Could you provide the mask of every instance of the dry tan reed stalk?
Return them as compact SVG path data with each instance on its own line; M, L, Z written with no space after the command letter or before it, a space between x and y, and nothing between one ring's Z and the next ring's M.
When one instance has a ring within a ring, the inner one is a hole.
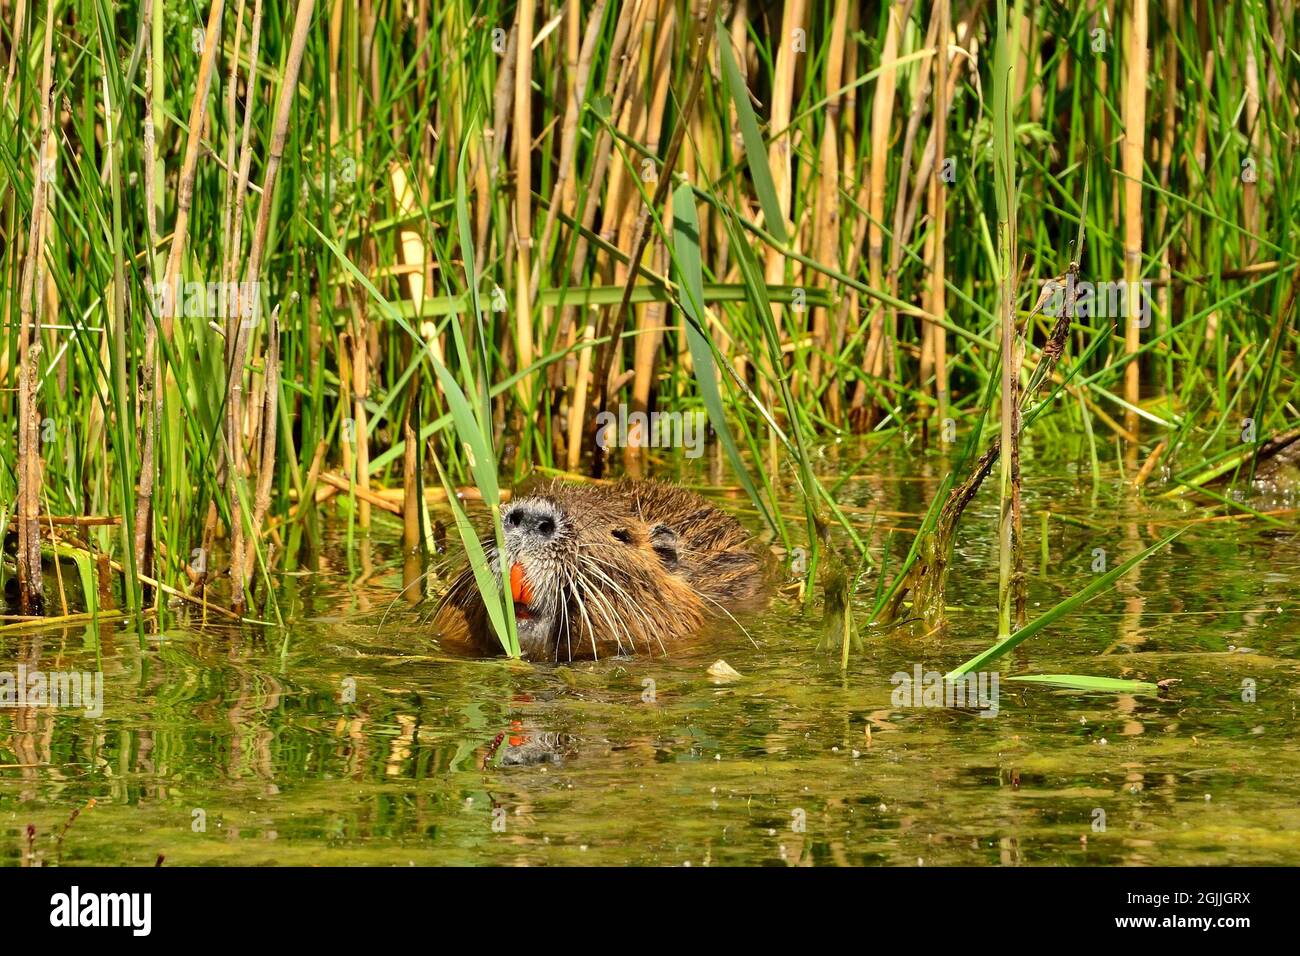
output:
M203 599L172 587L150 576L137 572L136 577L144 584L162 593L210 611L229 619L238 619L239 615L227 609L208 603ZM103 564L107 556L92 549L88 543L68 534L61 533L56 543L61 543L66 547L84 552L88 556ZM119 574L126 575L126 570L120 562L108 558L106 562L108 567Z
M540 247L543 256L549 254L552 232L557 215L562 210L571 220L576 212L577 196L576 177L572 175L578 143L578 120L587 91L595 48L599 38L606 0L598 0L589 17L581 46L570 74L570 93L561 133L560 162L557 171L556 187L547 211ZM548 372L552 386L567 395L572 395L570 380L574 372L575 360L553 363ZM562 309L557 337L566 349L575 343L577 333L573 321L574 309ZM570 7L571 31L576 34L578 26L578 3L574 0ZM533 294L539 289L542 255L534 265ZM557 444L563 445L564 438L563 434L557 436Z
M570 269L570 280L576 284L582 281L589 246L586 236L592 230L597 206L597 199L601 194L610 163L613 136L602 126L597 134L592 171L584 200L580 228ZM592 349L588 347L579 352L574 387L570 400L566 437L566 465L569 471L576 471L581 460L591 368L593 361ZM622 62L620 70L607 70L604 94L612 97L612 115L618 115L630 82L634 65L626 55L636 13L633 4L621 8L610 50L610 63ZM588 311L589 320L583 334L583 342L592 342L596 336L593 315ZM578 306L568 306L562 321L567 326L576 316Z
M257 478L252 526L256 531L263 527L270 504L271 491L275 472L280 364L279 341L279 317L280 307L278 303L272 311L268 325L266 353L264 359L266 385L260 432L261 448L257 471ZM252 575L255 553L254 549L247 554L244 573L246 578Z
M319 480L333 487L338 491L353 494L359 499L376 506L390 513L400 515L402 511L402 505L382 496L369 489L360 489L349 475L342 476L327 472L320 472Z
M256 289L259 285L272 205L306 39L314 8L314 0L299 0L278 101L263 180L263 188L246 273ZM243 471L242 408L243 378L249 344L250 323L239 321L227 381L226 451L228 456L227 486L231 515L232 552L231 569L232 609L242 614L246 606L244 571L245 564L243 515L238 486Z
M531 0L525 0L517 6L516 25L518 36L514 79L513 128L515 195L514 214L516 257L515 299L513 307L517 367L522 369L532 365L534 350L530 292L532 231L531 201L532 121L532 105L531 82L535 4ZM520 406L529 416L534 412L532 379L526 376L520 380L517 391Z
M237 293L238 255L242 245L245 201L247 196L252 157L251 142L251 121L256 95L262 21L262 0L255 0L253 19L250 34L249 71L246 83L245 108L240 138L240 149L237 176L231 198L229 246L230 254L224 278L228 285L230 305L226 324L226 348L227 368L233 360L233 352L238 336L237 320L241 313Z
M361 490L369 490L369 430L366 404L369 398L369 349L368 296L358 291L353 303L353 329L350 338L353 349L352 371L353 426L356 443L355 482ZM370 506L365 498L360 498L358 505L358 526L364 530L370 527ZM363 268L374 259L368 248L363 256Z
M839 129L843 95L838 92L842 84L849 4L838 4L833 17L825 70L826 112L819 153L819 173L814 231L814 256L825 264L839 264L839 233L840 229L839 198L840 184ZM823 355L830 347L829 321L831 305L814 307L813 312L812 335L813 349L809 364L809 379L820 384L822 378ZM819 287L830 288L830 282L823 276L817 275L814 280ZM833 382L827 389L827 394L836 394L839 385Z
M231 236L233 208L233 194L236 177L236 96L239 56L243 40L245 8L245 0L239 0L236 19L236 28L226 85L224 100L225 133L226 139L223 185L221 263L220 275L223 280L227 280L230 269L230 261L236 257L231 246ZM146 77L150 73L151 57L149 52L150 61L146 68ZM227 286L226 301L233 301Z
M32 212L25 260L20 285L20 324L18 342L19 375L18 380L19 430L17 515L18 529L17 571L21 614L43 613L44 595L41 561L40 501L41 477L39 422L36 399L39 383L39 357L42 347L40 339L44 282L43 274L48 197L54 162L51 146L51 100L53 85L52 39L55 27L54 0L47 0L43 39L39 152L34 162L32 193Z
M1124 267L1130 314L1125 316L1125 353L1131 357L1141 348L1140 328L1133 319L1141 274L1142 228L1141 209L1146 100L1147 56L1147 0L1130 0L1130 12L1123 115L1124 133L1122 148L1122 166L1124 178ZM1140 369L1138 360L1132 358L1125 367L1125 400L1133 407L1140 401ZM1139 434L1139 415L1130 407L1125 414L1125 430L1135 436ZM1136 443L1132 443L1129 452L1135 463L1137 452Z
M1178 49L1177 45L1178 5L1177 0L1165 0L1166 36L1163 67L1164 83L1159 159L1159 183L1166 192L1169 187L1175 143L1178 81ZM1156 310L1163 315L1169 315L1170 291L1168 287L1172 275L1169 243L1162 243L1160 251L1160 271ZM1170 210L1168 202L1162 193L1157 200L1156 236L1165 235Z
M901 234L905 236L911 235L920 207L922 197L927 193L931 170L944 159L936 143L936 125L932 122L904 215ZM955 68L950 70L944 102L950 111L963 65L973 65L977 41L972 25L979 12L983 0L976 0L963 19L959 32L963 32L966 40L953 49L961 51L963 56L954 63ZM978 92L979 84L978 71L972 76Z
M940 321L946 317L946 223L947 219L946 188L941 176L942 159L945 155L948 106L948 53L950 25L949 0L937 0L938 46L934 62L935 77L934 82L933 130L935 135L935 155L941 161L934 163L930 178L929 205L932 224L930 299L927 310ZM942 427L948 416L948 398L946 332L941 326L927 322L924 327L929 347L930 368L935 378L935 394L937 415ZM922 380L928 380L923 371Z
M1258 41L1254 17L1246 16L1244 20L1246 59L1244 71L1245 91L1245 121L1249 146L1248 157L1257 167L1262 166L1260 115L1260 86L1258 62L1256 51ZM1243 178L1241 183L1243 222L1244 232L1241 236L1243 262L1253 261L1257 252L1258 244L1256 236L1259 229L1259 202L1257 177Z
M841 177L847 192L853 183L858 186L855 196L860 208L865 208L866 196L862 178L859 174L861 158L859 152L857 91L852 91L843 99L840 126ZM830 349L837 354L842 354L852 317L855 326L858 313L859 293L851 288L840 300L830 332ZM843 402L842 387L828 388L828 412L831 421L839 425L843 420ZM856 263L860 260L862 236L857 234L855 225L854 236L849 240L844 265L845 273L852 274L856 269ZM848 43L844 53L843 76L857 76L858 43ZM859 28L860 9L858 4L849 4L845 31L852 37Z
M916 140L924 113L923 104L929 93L930 76L923 63L917 67L921 70L913 89L899 167L900 181L896 193L888 271L888 292L897 299L899 293L899 283L903 252L910 240L913 221L906 220L906 190L901 188L912 168L912 158ZM922 342L921 351L922 382L926 381L932 347L927 330L928 323L922 321L920 325ZM924 45L926 49L935 50L938 30L938 9L932 10ZM897 329L897 310L892 306L886 306L885 326L889 329ZM912 194L919 197L925 189L927 178L917 174L913 179ZM903 11L904 23L910 16L910 2Z
M870 169L867 234L869 281L873 288L885 289L883 270L883 229L889 150L888 146L892 121L897 70L892 66L897 57L900 36L904 23L905 0L894 0L887 12L888 21L881 56L882 74L877 78L872 111L870 145ZM883 375L893 339L892 330L886 325L887 311L878 305L873 307L866 348L865 369L868 375L879 378ZM861 407L865 398L865 383L860 381L854 397L854 407Z
M188 134L177 189L177 210L164 278L164 292L161 298L162 335L170 342L178 295L179 276L187 239L195 173L199 156L202 151L202 135L206 123L208 94L216 54L218 49L223 0L215 0L211 8L204 38L195 94L188 117Z
M655 360L664 337L664 325L668 302L656 300L646 305L641 311L635 343L631 412L648 412L650 399L654 383ZM651 435L642 435L640 445L634 447L631 441L624 447L624 461L632 477L641 477L645 458L644 446L649 444ZM657 268L662 271L668 268L667 248L661 240L655 239L655 260ZM671 223L671 209L665 209L662 214L666 222Z
M145 573L150 571L150 548L152 517L152 500L155 466L157 424L161 410L161 391L156 360L156 345L159 316L153 307L145 309L146 333L141 380L146 401L142 403L141 427L143 434L140 477L137 486L133 546L136 569ZM158 198L158 173L154 118L155 75L152 30L144 35L146 63L143 141L145 149L144 184L147 229L150 246L147 268L149 279L156 291L164 281L158 272L158 249L157 216L160 205ZM164 296L170 291L161 285ZM153 12L156 16L161 11L156 7Z
M402 506L403 528L403 552L408 557L418 554L422 540L419 509L420 499L419 449L417 431L411 422L411 410L416 407L419 392L417 379L413 376L408 391L409 397L402 424L404 446L403 459L403 501Z
M144 381L150 399L147 413L144 417L145 436L136 498L134 547L137 571L147 572L153 520L153 487L157 471L155 434L161 411L161 377L156 358L156 342L159 330L166 341L171 341L176 308L180 295L180 270L187 242L194 183L207 114L207 97L219 42L223 0L216 0L211 8L204 36L196 88L188 119L188 135L178 182L177 211L160 290L155 286L154 304L159 307L157 315L150 314L146 331ZM161 55L152 50L151 63L156 65ZM155 171L154 188L160 186L157 176L161 169ZM158 197L145 197L152 207ZM161 17L161 9L155 7L154 16ZM155 26L154 41L159 37Z
M634 155L630 162L614 163L611 168L603 215L601 237L616 249L628 249L634 241L638 222L640 188L637 181L654 174L653 157ZM633 32L641 37L628 64L628 75L635 73L635 83L630 89L639 92L647 88L653 61L653 52L659 0L643 0L638 6L638 20L634 21ZM642 96L628 95L624 101L616 127L625 142L641 143L647 139L646 128L649 114ZM629 263L615 258L611 263L613 284L621 285L629 282ZM612 368L623 368L623 341L612 342ZM608 383L598 383L597 394L608 394L617 390Z
M419 231L414 228L403 227L398 230L398 254L402 266L390 270L376 269L374 275L395 274L406 275L408 296L416 316L421 315L426 295L426 285L429 259L424 241ZM389 179L393 201L399 216L410 217L410 223L416 222L421 208L415 190L402 165L394 162L389 169ZM442 339L431 322L426 329L422 324L421 333L436 360L445 364Z
M777 46L769 108L769 131L781 133L771 140L768 147L768 163L782 223L764 223L768 231L775 235L794 235L791 229L791 213L793 206L792 139L795 131L789 129L793 107L797 60L804 53L796 48L796 31L803 35L806 19L806 0L785 0L782 11L780 40ZM764 246L764 279L770 285L780 285L786 282L786 257L776 247ZM767 356L762 354L753 358L765 371L758 379L758 392L765 406L770 407L775 403L771 383L780 377L781 369L772 367ZM786 325L780 318L780 310L785 307L774 302L771 306L773 322L778 329L784 329ZM768 444L771 469L776 471L774 434Z
M16 69L18 48L24 33L26 11L27 5L25 0L16 0L12 31L9 35L10 43L8 62L3 93L0 97L0 109L7 112L9 95Z
M564 86L566 97L566 123L567 119L568 104L582 101L586 86L586 78L578 75L583 71L581 54L584 35L581 17L582 0L565 0L564 20L565 36L565 63ZM569 176L558 191L561 205L565 210L572 210L576 202L576 182ZM605 0L597 0L598 9L594 7L588 22L589 31L592 20L598 24L603 17ZM562 127L560 156L564 153ZM542 249L548 248L544 243Z
M475 246L475 262L482 263L487 261L492 195L490 184L497 183L509 127L518 35L516 25L512 23L508 32L494 91L493 125L485 134L486 141L481 166L488 167L476 179L480 187L476 192L476 213L478 229Z
M586 93L595 46L600 34L606 0L598 0L590 13L580 51L576 54L570 73L570 91L560 135L560 157L551 201L548 207L539 245L540 254L534 264L530 292L535 299L540 285L542 259L548 252L557 215L562 210L571 216L576 200L576 189L572 172L578 144L578 119ZM576 31L578 8L577 0L573 0L569 8L569 18Z
M1137 474L1134 480L1135 487L1142 487L1150 477L1159 461L1167 446L1167 440L1162 440L1153 450Z
M663 335L663 323L666 310L666 302L656 301L637 306L637 332L634 347L631 412L647 412L652 389L655 360ZM652 97L644 126L644 141L648 153L657 157L669 85L675 19L672 3L667 0L661 3L653 63ZM625 460L635 468L639 468L644 459L644 449L629 442L624 450ZM653 258L658 271L663 272L667 266L666 248L657 238ZM670 202L659 214L665 224L671 224Z
M367 405L370 395L371 342L373 327L369 320L370 297L359 289L353 289L350 343L353 350L353 412L352 419L356 451L354 481L360 490L369 491L370 432ZM363 83L353 84L352 155L359 158L364 152L364 130L367 125L366 106L381 101L380 76L374 54L374 34L378 24L378 18L372 0L363 0L357 15L362 28L360 51L361 63L360 77L369 80L369 97ZM461 140L459 117L461 110L458 80L461 71L453 66L448 76L448 97L439 107L447 106L449 115L438 114L445 119L445 129L451 143L450 160L456 162L456 150ZM365 274L373 272L378 256L377 245L373 234L362 233L359 265ZM371 505L363 496L357 500L358 527L368 532L371 522ZM379 218L383 212L376 197L372 196L371 219ZM449 16L445 21L450 29L454 20ZM402 136L399 128L393 135Z
M694 23L691 45L695 50L689 89L665 154L653 198L648 205L643 205L638 215L637 228L628 262L629 281L625 284L622 298L608 334L609 340L600 347L596 385L602 390L599 408L608 409L610 396L609 376L615 345L621 338L632 293L649 234L648 228L649 210L662 208L670 190L674 171L691 115L698 100L708 56L709 40L720 0L708 0L708 5ZM600 451L594 447L595 430L592 431L594 477L600 477L603 461Z
M633 94L645 89L649 59L653 41L653 10L658 0L640 0L635 5L636 13L631 26L631 36L637 38L637 42L629 41L629 54L623 64L620 88L625 95L619 99L619 107L612 112L616 135L624 142L637 142L644 138L642 98ZM635 199L637 188L629 179L640 174L634 157L631 164L615 162L609 167L605 196L601 211L602 220L599 238L613 248L625 249L631 242L635 227L637 209ZM628 274L628 263L615 259L611 261L613 283L624 282Z

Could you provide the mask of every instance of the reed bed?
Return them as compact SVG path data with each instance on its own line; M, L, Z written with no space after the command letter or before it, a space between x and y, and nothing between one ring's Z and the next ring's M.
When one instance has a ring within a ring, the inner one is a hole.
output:
M812 601L819 558L880 571L873 618L917 591L916 556L941 557L959 512L942 506L999 457L1002 638L1023 624L1020 485L1034 478L1018 452L1023 438L1115 463L1137 494L1183 494L1226 472L1245 480L1269 440L1297 428L1297 190L1286 170L1296 148L1300 91L1294 2L1011 4L981 0L847 4L698 0L545 0L541 2L237 0L206 3L3 0L0 4L0 535L13 614L68 613L66 589L45 587L55 552L74 563L90 606L121 606L150 628L181 612L276 615L272 575L312 565L329 519L345 521L349 539L394 516L409 554L438 549L437 510L472 485L493 512L504 487L535 472L646 474L675 454L597 445L600 412L707 412L713 441L779 547ZM907 557L834 501L832 475L863 466L891 441L938 454L948 477ZM1102 290L1064 316L1036 307L1044 281L1069 274ZM1230 493L1197 497L1207 513L1244 514ZM498 624L510 648L508 601Z

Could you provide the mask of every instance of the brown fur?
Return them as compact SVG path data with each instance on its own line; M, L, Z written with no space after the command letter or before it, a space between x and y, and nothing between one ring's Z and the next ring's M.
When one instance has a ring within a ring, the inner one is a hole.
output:
M558 660L663 651L702 626L707 617L754 602L765 590L764 570L741 523L687 489L655 482L625 480L609 487L552 482L514 500L503 509L508 564L521 563L533 593L533 602L518 614L521 651L530 659ZM492 628L470 567L460 573L443 598L434 620L443 641L482 653L500 653L500 644ZM556 526L553 538L538 542L510 524L519 514L552 516ZM489 532L483 543L491 567L498 567L494 536Z

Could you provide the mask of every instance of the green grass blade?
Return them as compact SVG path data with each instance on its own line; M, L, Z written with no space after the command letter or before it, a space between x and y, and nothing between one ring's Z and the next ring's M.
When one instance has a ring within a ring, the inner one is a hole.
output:
M953 679L971 671L979 670L1008 652L1021 643L1109 588L1113 583L1142 561L1177 538L1186 528L1180 528L1151 546L1133 556L1101 576L1082 590L1068 598L1026 625L946 674L945 679Z
M687 317L686 332L695 375L706 410L731 464L734 473L768 526L775 532L779 532L779 525L753 482L726 418L717 378L717 368L711 344L706 337L703 304L703 278L699 242L699 222L692 189L684 183L676 189L673 196L673 238L683 294L682 305Z
M744 79L741 75L731 46L730 35L720 20L717 26L717 38L727 89L735 106L748 164L759 201L764 214L764 222L768 232L783 246L789 244L766 153L766 148Z
M1099 677L1084 675L1049 674L1045 675L1031 675L1013 676L1005 679L1012 681L1043 684L1063 688L1114 693L1157 694L1160 688L1154 683L1134 680Z

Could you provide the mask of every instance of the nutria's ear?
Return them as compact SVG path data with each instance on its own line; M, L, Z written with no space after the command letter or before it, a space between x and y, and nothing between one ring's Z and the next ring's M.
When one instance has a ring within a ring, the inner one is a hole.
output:
M650 544L666 568L673 569L678 565L678 537L674 530L661 523L653 526L650 533Z

